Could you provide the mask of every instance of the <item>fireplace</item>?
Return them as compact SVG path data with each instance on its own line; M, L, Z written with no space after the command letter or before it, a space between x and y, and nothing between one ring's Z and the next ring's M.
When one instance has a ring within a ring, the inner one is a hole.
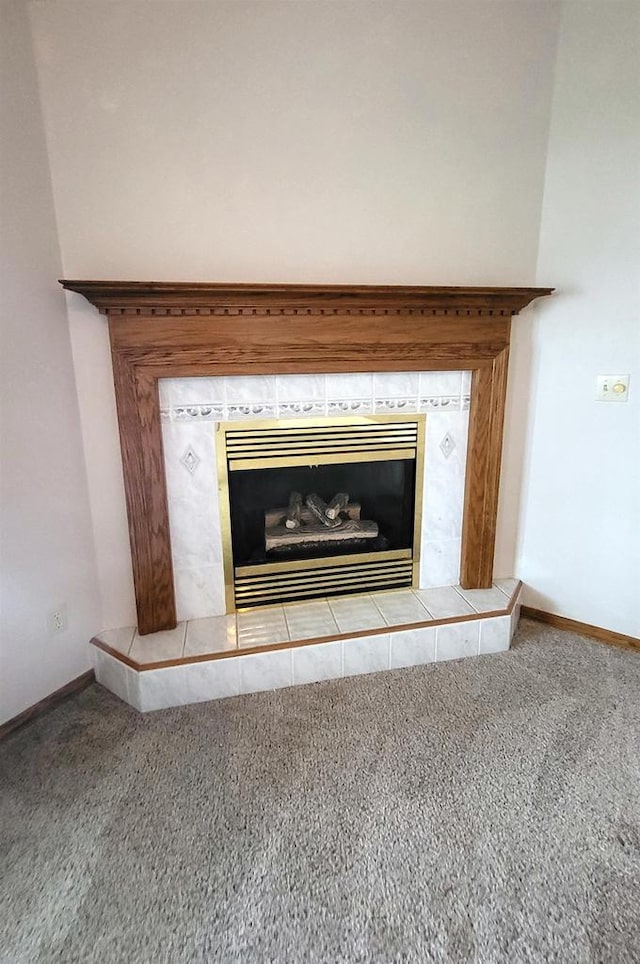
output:
M366 417L350 417L219 423L217 448L221 523L227 611L243 607L418 585L425 428L425 415L374 415Z
M65 280L63 287L81 294L108 315L137 608L140 635L176 628L176 601L158 383L163 378L296 374L471 370L472 374L459 582L466 589L491 587L492 578L511 318L534 299L554 289L522 287L428 287L309 285L251 285Z

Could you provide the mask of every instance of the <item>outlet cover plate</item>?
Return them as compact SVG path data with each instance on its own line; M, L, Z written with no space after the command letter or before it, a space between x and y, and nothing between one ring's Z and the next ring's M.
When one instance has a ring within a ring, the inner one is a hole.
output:
M621 402L626 402L628 398L630 378L628 374L623 375L598 375L596 379L596 400L602 401Z
M65 632L68 624L67 617L67 609L66 604L61 604L56 609L51 611L48 615L47 620L48 631L50 636L56 635Z

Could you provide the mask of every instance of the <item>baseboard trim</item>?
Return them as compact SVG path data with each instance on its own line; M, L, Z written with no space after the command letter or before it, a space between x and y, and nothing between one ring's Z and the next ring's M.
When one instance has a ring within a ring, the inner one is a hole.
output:
M640 639L635 637L623 634L610 630L523 605L521 609L521 615L528 618L551 625L557 628L587 636L603 643L634 650L640 652Z
M69 697L80 692L95 682L95 674L93 668L72 680L37 703L0 725L0 741L19 728L51 710Z

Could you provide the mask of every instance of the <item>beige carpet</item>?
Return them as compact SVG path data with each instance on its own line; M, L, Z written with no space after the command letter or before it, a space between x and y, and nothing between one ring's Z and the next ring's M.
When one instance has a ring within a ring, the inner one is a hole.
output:
M640 656L525 622L510 653L283 690L141 716L96 685L0 745L0 902L0 962L51 962L180 964L184 962L472 962L482 964L529 962L640 962Z

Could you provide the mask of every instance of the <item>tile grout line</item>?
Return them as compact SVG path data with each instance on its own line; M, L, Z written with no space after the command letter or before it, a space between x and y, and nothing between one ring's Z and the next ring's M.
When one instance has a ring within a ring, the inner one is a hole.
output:
M384 614L378 605L373 594L369 597L378 611L380 615L383 620L383 622L386 627L390 627L391 625L386 618Z
M457 585L450 587L454 589L454 590L467 605L469 605L476 614L480 615L481 611L476 608L472 601L467 599L462 593Z
M189 624L190 620L185 620L181 652L181 657L184 657L185 653L187 634Z
M137 631L137 627L134 627L132 633L130 641L126 651L125 655L129 656L130 654Z
M435 619L435 617L424 603L417 594L416 589L415 591L412 587L411 591L414 597L417 601L420 606L424 609L430 619Z

